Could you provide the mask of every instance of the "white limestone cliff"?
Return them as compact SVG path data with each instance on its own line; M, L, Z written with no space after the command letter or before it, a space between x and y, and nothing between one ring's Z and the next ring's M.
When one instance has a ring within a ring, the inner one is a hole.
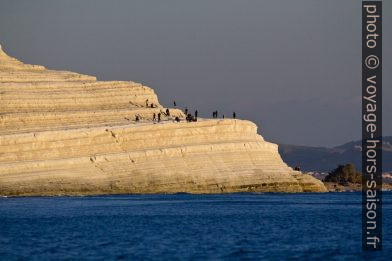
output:
M0 47L0 195L73 195L135 193L174 193L179 192L202 193L249 192L326 192L324 185L313 177L294 171L283 162L278 152L277 145L265 141L257 132L257 126L249 121L229 119L200 119L196 122L186 122L181 110L170 108L170 116L165 115L166 108L159 104L158 98L152 89L135 82L113 81L97 81L95 77L64 71L48 70L42 66L25 64L5 54ZM153 113L164 115L160 123L152 121ZM179 117L182 122L175 122L173 117ZM141 119L135 122L136 115Z

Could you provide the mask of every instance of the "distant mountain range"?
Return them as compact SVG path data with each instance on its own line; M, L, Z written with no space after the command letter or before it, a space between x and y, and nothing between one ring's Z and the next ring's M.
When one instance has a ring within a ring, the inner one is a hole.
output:
M332 170L340 164L352 163L355 164L356 168L361 171L361 140L357 140L333 148L321 147L314 147L279 144L279 152L286 163L292 167L298 166L305 171L312 171L327 172ZM383 172L392 172L392 136L385 136L383 139Z

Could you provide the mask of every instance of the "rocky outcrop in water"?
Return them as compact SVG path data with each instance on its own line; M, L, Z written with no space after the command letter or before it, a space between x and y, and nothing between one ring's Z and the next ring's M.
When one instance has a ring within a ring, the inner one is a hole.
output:
M25 64L5 54L0 47L0 195L70 195L140 193L174 193L179 192L202 193L251 192L326 192L324 185L313 177L294 171L283 162L279 154L277 145L265 141L257 132L257 126L250 121L229 119L200 119L196 122L186 122L182 111L170 107L170 116L165 114L166 110L159 102L153 90L139 83L119 81L97 81L95 77L64 71L48 70L42 66ZM162 115L162 122L153 121L153 113ZM181 122L173 121L176 116Z

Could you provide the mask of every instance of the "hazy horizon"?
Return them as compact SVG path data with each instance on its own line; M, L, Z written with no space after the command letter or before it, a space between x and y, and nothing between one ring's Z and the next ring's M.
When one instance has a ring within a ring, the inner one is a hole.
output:
M130 80L142 83L156 90L160 103L171 108L173 99L182 107L188 106L191 110L197 109L202 117L211 117L214 109L229 118L234 110L239 118L251 120L258 125L260 134L267 140L287 144L331 147L361 138L361 1L317 0L244 1L224 0L202 1L157 1L149 0L127 1L52 1L48 0L30 1L17 1L7 0L0 3L0 43L8 54L28 63L43 65L50 69L63 69L96 76L100 80ZM383 131L385 136L392 136L392 124L390 113L392 109L392 93L390 76L392 55L391 16L384 15L383 20L383 114ZM391 8L392 3L384 1L384 13Z

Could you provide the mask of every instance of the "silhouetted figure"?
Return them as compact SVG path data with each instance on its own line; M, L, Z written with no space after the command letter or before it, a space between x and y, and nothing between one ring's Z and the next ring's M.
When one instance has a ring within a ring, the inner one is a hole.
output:
M139 122L140 119L138 115L136 115L135 120L137 122Z
M177 106L176 101L173 101L174 108L175 107Z
M193 121L194 117L190 114L189 115L188 113L186 118L187 122L189 122Z
M218 111L216 109L215 114L215 118L218 118Z
M158 113L158 122L162 121L161 120L161 113Z
M236 113L234 111L233 113L233 119L237 118L236 117Z
M225 118L224 113L222 117L224 119Z
M179 117L175 117L175 121L178 122L180 122L180 118Z
M170 112L168 108L166 110L166 115L169 116L170 116Z
M186 116L188 113L188 108L186 107L184 111Z
M299 166L295 166L294 169L296 171L300 171L300 167Z
M146 107L148 107L148 99L146 99Z
M212 114L213 118L215 118L215 112L214 110Z
M157 120L156 119L156 113L154 113L153 116L153 121Z
M198 110L195 110L195 118L199 117L198 116Z

